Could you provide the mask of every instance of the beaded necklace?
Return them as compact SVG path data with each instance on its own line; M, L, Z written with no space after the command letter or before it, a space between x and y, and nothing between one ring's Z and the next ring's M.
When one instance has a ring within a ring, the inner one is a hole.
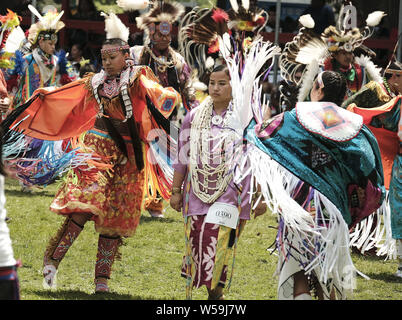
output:
M162 73L166 72L166 69L172 67L176 65L176 61L173 57L175 56L172 54L171 55L172 59L171 60L167 60L165 56L157 57L153 52L148 46L145 46L145 49L150 55L155 62L157 66L158 71Z
M216 143L211 150L210 143L214 141L214 137L211 136L211 130L213 106L213 102L211 97L207 97L200 106L198 111L197 111L191 124L190 139L190 166L191 184L195 195L201 200L206 203L213 203L226 189L234 174L229 171L229 167L227 163L225 148L234 145L235 137L233 134L226 135L225 138ZM221 122L224 129L228 127L228 121L233 111L227 110L225 116ZM203 181L200 182L199 175L203 177ZM216 179L211 178L216 175Z
M388 94L390 95L388 96L395 97L395 95L390 88L388 83L385 77L383 79L383 84L386 89Z

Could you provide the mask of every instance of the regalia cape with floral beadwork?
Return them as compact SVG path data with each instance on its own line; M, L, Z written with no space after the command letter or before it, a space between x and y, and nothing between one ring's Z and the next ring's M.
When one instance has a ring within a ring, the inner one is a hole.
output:
M46 186L70 168L87 164L97 166L96 155L86 153L82 151L77 143L78 137L94 127L96 118L100 112L100 108L93 94L91 82L93 75L50 91L45 88L37 89L30 100L13 111L1 125L5 133L3 137L3 156L9 166L19 179L29 185ZM144 146L144 151L145 174L154 191L158 190L164 198L168 197L173 174L170 164L169 153L174 154L175 141L170 136L170 124L166 119L180 100L179 94L172 88L163 88L149 68L144 66L133 66L133 75L130 79L129 94L133 108L133 117L139 129L140 138Z

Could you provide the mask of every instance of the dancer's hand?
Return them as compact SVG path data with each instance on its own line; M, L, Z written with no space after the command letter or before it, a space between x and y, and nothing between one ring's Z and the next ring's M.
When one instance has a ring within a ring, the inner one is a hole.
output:
M179 212L180 212L183 206L183 201L182 194L178 193L175 193L174 195L173 193L170 199L170 206L175 210Z

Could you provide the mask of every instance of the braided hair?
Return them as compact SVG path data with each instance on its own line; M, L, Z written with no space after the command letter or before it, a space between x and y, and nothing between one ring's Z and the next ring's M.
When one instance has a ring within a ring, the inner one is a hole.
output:
M347 85L345 77L341 74L337 72L331 71L325 71L322 75L322 80L324 85L323 89L324 96L320 101L325 101L332 102L339 106L341 105L345 97L347 89Z

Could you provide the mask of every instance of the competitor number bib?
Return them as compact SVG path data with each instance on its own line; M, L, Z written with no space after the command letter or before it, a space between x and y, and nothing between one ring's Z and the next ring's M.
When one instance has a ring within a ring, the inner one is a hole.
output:
M208 211L205 222L225 226L236 230L239 217L239 211L237 207L233 205L219 202L214 202L211 206Z

